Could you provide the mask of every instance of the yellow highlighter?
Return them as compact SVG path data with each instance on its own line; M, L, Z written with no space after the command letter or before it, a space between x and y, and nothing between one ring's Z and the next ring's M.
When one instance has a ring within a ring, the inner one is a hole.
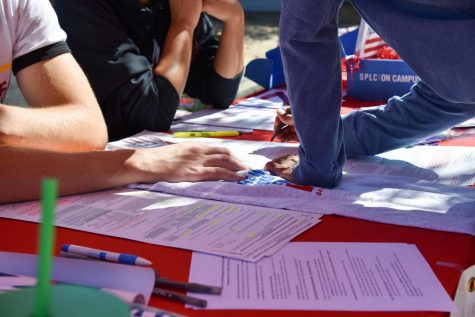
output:
M237 131L189 131L185 132L175 132L173 133L174 137L181 138L203 137L224 137L239 136L240 133Z

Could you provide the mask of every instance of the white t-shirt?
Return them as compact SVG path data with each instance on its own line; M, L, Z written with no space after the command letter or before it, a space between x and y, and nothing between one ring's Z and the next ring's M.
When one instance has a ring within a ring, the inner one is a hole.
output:
M16 72L39 61L68 51L67 45L65 44L66 36L65 32L60 28L57 17L49 1L50 0L0 0L0 103L4 99L12 74L12 70Z

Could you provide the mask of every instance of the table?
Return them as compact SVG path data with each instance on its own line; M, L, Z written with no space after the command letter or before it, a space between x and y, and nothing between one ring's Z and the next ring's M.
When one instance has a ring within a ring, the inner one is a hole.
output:
M415 244L425 258L448 293L453 299L460 276L460 271L454 268L438 265L438 261L451 263L464 269L475 264L475 237L468 235L378 223L338 216L322 216L322 222L299 236L294 241L349 242L398 242ZM155 269L159 270L160 274L171 279L187 281L191 257L191 251L177 249L79 231L57 227L56 254L62 244L74 244L85 245L102 249L121 250L142 256L152 261ZM203 311L187 309L181 304L172 302L153 296L150 305L192 316L284 316L297 314L303 316L448 316L448 313L432 312L397 312L391 313L308 311L251 311L237 310ZM36 252L38 224L0 218L0 231L2 235L0 242L0 250L7 251L32 253ZM342 107L342 114L346 114L355 108L363 106L372 106L382 104L378 102L363 102L345 98ZM262 141L270 139L272 132L255 130L252 134L241 135L238 139ZM475 135L463 140L444 142L444 145L475 145Z
M452 298L453 297L460 277L460 272L456 269L444 266L437 265L437 261L450 262L465 268L475 263L475 237L463 234L451 233L371 222L337 216L324 216L321 223L299 236L293 241L352 242L402 242L415 244L428 262L438 278ZM140 242L110 237L63 228L57 228L56 252L59 252L59 245L70 243L95 247L102 249L123 250L140 255L152 261L155 269L159 270L160 274L168 278L187 281L191 255L190 251L142 243ZM5 251L35 253L38 230L38 224L6 219L0 219L0 231L3 237L0 241L0 249ZM281 311L202 311L185 309L182 304L172 302L153 296L150 305L192 316L288 316L297 312ZM358 313L342 312L299 311L298 316L430 316L449 316L438 312L378 313L362 312Z
M294 241L349 242L395 242L415 244L423 255L450 296L454 298L460 275L459 269L436 264L440 262L451 263L464 269L475 264L475 236L378 223L338 216L322 216L322 222L299 236ZM121 250L142 256L152 261L155 269L159 270L160 274L171 279L187 281L191 257L191 251L177 249L68 229L57 228L56 254L62 244L74 244L85 245L101 249ZM286 316L290 315L335 317L340 316L380 316L384 317L397 316L448 316L448 313L432 312L397 312L389 313L375 312L315 311L289 311L215 310L203 311L187 309L181 304L172 302L153 296L150 305L190 316ZM16 252L35 253L38 233L38 224L0 218L0 231L2 235L0 242L0 250ZM255 131L254 133L240 137L240 139L255 140L269 140L272 133L263 131ZM475 145L475 137L470 137L463 141L453 141L453 145ZM451 145L450 141L444 145Z

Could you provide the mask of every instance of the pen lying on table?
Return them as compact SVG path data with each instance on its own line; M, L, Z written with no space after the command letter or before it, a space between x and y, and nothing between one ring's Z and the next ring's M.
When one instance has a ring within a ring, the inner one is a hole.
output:
M195 283L184 282L169 280L165 278L160 277L156 277L155 285L159 287L188 291L188 292L208 294L220 295L222 291L221 287Z
M154 288L153 294L161 297L191 305L203 308L207 306L207 301L202 299L166 290L162 288L167 288L197 293L211 294L220 295L223 289L220 287L196 283L190 283L170 280L159 276L157 271L156 273L155 284L156 288ZM137 265L137 259L141 259L140 263L151 263L151 262L135 255L127 254L126 261L121 261L117 260L122 258L116 255L122 255L125 253L114 253L107 251L94 249L72 245L63 245L58 255L64 257L86 260L101 261L111 261L123 264ZM110 255L111 253L115 256L105 256L105 254ZM70 252L72 251L77 251L77 253Z
M133 315L131 316L143 316L166 317L164 316L171 317L186 317L183 315L162 309L135 303L130 303L130 310L131 308Z
M192 283L170 280L166 278L157 276L155 280L155 285L158 287L167 288L186 291L196 293L220 295L222 291L221 287L202 284L196 283ZM87 260L106 261L101 259L91 257L68 252L61 250L57 256L63 257ZM130 264L129 262L124 264Z
M136 265L143 266L151 266L152 264L150 261L135 255L124 253L119 253L102 250L95 249L87 247L70 244L66 244L61 247L61 251L67 253L98 260L113 262L124 264Z
M206 308L207 304L207 301L203 299L197 298L170 291L159 288L154 288L153 293L155 295L168 299L186 304L192 305L195 306L202 308Z

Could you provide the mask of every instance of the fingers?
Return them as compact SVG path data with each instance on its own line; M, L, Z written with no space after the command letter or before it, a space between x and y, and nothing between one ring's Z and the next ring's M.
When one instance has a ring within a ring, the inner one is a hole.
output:
M237 171L233 171L223 167L218 167L214 166L208 167L200 165L202 166L188 166L179 170L179 172L170 179L168 181L174 182L191 181L191 182L202 181L222 180L227 181L238 181L244 179L244 176L238 174Z
M293 141L295 142L299 142L299 140L294 127L290 126L289 126L282 130L282 131L280 135L279 134L279 139L284 142L289 142Z
M195 143L195 146L199 146L200 149L202 149L203 153L208 155L217 154L221 154L232 155L230 150L228 148L217 146L211 146L206 144L200 143Z
M245 178L237 173L238 172L228 170L228 169L220 167L204 167L201 174L196 176L200 177L197 180L209 181L214 180L234 181L238 181L243 179Z
M290 181L293 181L293 171L294 167L298 164L298 156L294 155L285 155L287 156L280 157L269 162L265 165L264 169L270 171L270 172L283 178Z
M180 145L185 148L186 156L190 163L196 166L209 167L217 167L224 168L231 171L236 171L248 169L248 167L242 163L240 159L229 150L228 148L216 146L210 146L206 144L202 143L194 142L187 142Z
M202 150L206 156L205 159L206 159L205 166L210 166L223 167L235 171L247 169L249 168L241 162L239 158L232 153L229 149L222 147L217 147L202 145L203 146Z
M276 122L278 119L280 123L281 122L287 125L289 125L294 126L294 122L293 117L288 111L287 109L277 109L277 115Z
M209 155L206 157L206 161L202 164L206 167L218 167L226 169L230 171L238 171L248 169L237 157L231 155L221 154L212 154L214 155Z

